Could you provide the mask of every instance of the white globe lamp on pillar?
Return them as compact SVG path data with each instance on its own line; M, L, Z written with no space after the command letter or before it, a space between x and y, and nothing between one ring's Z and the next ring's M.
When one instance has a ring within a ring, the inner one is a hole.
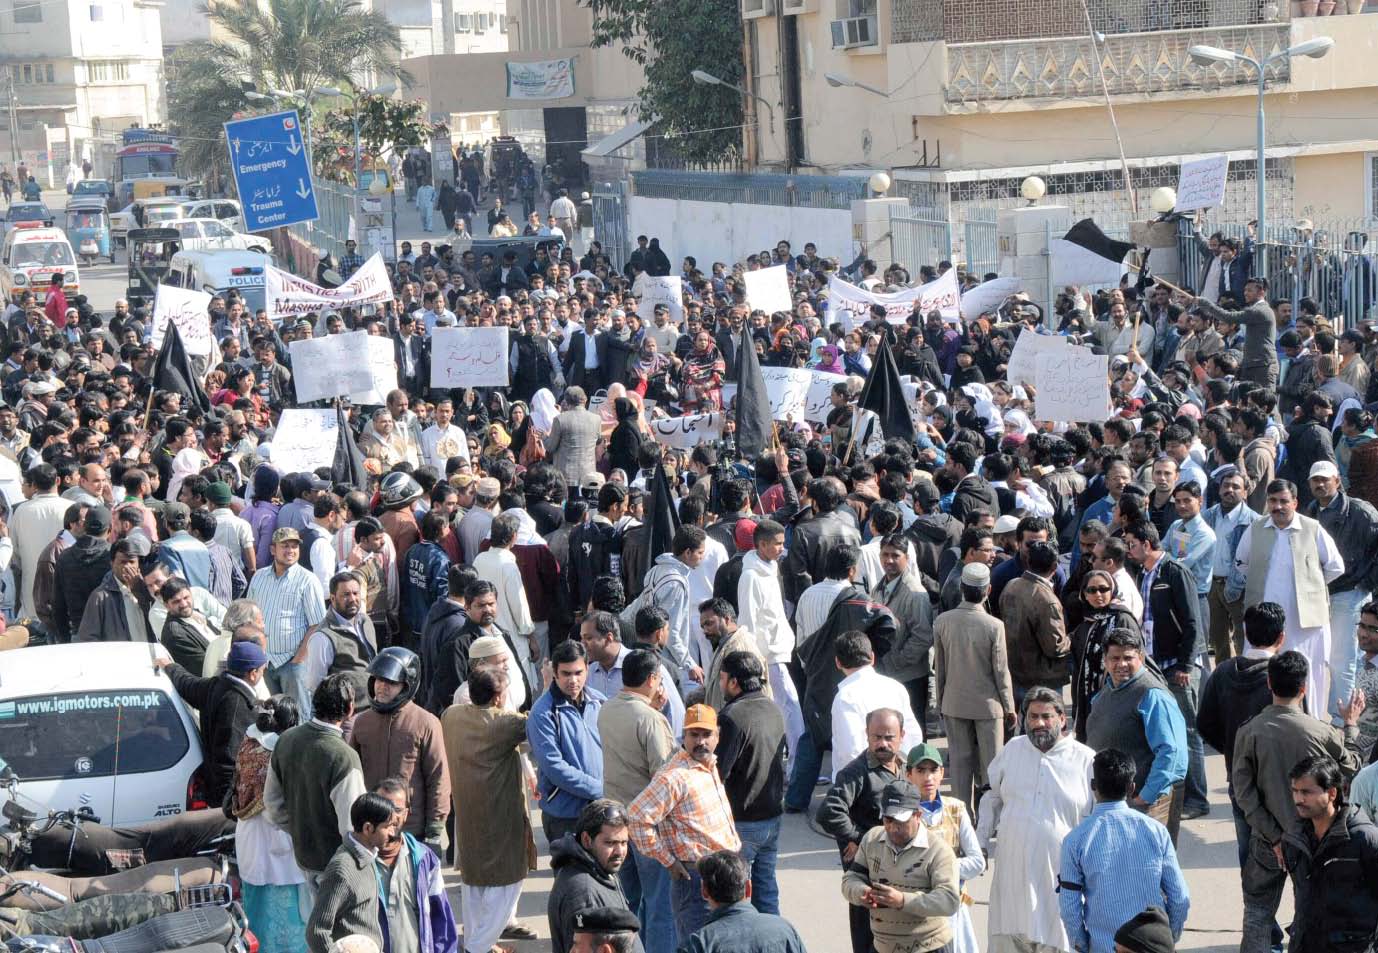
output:
M888 173L881 171L877 171L870 176L868 180L869 187L874 196L879 197L884 195L890 188L892 184L892 180Z
M1030 206L1035 205L1046 193L1046 185L1043 179L1037 176L1030 176L1021 181L1020 193Z
M1151 209L1160 216L1165 216L1173 211L1177 198L1175 190L1170 187L1164 186L1156 189L1151 193L1149 201Z

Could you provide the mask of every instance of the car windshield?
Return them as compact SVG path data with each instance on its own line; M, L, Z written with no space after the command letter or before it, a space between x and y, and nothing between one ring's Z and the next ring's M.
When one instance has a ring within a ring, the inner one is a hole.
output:
M10 222L33 221L43 221L51 216L45 206L34 204L16 204L11 207L6 217Z
M73 194L105 194L109 192L109 188L105 183L86 180L78 182L74 187Z
M95 210L68 213L68 227L78 229L102 228L105 224L104 213Z
M112 690L42 694L0 702L0 750L16 775L28 781L95 777L166 770L177 764L189 750L189 739L173 702L165 692Z
M65 266L75 264L71 246L64 242L51 241L47 242L37 241L18 244L14 246L13 257L13 264L23 267L44 265Z

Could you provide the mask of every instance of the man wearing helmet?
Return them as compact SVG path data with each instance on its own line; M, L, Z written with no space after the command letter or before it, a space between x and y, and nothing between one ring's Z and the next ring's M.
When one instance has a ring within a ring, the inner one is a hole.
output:
M372 707L356 716L349 744L359 755L366 784L371 788L386 778L397 778L409 787L411 808L403 829L442 855L447 817L450 811L450 783L440 721L413 700L420 686L421 664L417 654L398 646L381 650L368 667L367 693Z

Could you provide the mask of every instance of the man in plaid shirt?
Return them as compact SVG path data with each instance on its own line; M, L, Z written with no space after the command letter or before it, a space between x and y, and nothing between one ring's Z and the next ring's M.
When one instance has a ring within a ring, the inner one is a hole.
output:
M364 260L357 252L357 243L352 239L347 239L345 243L345 251L340 260L339 275L346 280L362 267Z
M686 710L682 748L657 773L629 807L630 835L635 849L668 869L672 882L672 903L676 924L676 945L681 944L704 925L708 912L696 866L699 859L718 850L739 851L741 847L726 793L717 771L715 751L719 740L717 712L708 705L698 704Z

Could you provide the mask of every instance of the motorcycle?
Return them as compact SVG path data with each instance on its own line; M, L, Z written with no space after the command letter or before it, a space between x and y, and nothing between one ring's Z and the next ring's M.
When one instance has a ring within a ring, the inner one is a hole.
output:
M39 912L46 912L70 903L113 895L156 894L231 882L228 858L202 856L153 862L144 866L99 877L68 877L48 872L29 870L23 871L23 881L16 881L10 873L0 867L0 887L7 881L26 884L27 888L15 893L0 901L0 905Z
M258 953L258 942L249 929L243 912L237 903L229 907L205 906L165 913L126 929L92 939L77 939L69 935L36 934L11 938L4 943L5 953L163 953L167 951L184 951L198 953Z

